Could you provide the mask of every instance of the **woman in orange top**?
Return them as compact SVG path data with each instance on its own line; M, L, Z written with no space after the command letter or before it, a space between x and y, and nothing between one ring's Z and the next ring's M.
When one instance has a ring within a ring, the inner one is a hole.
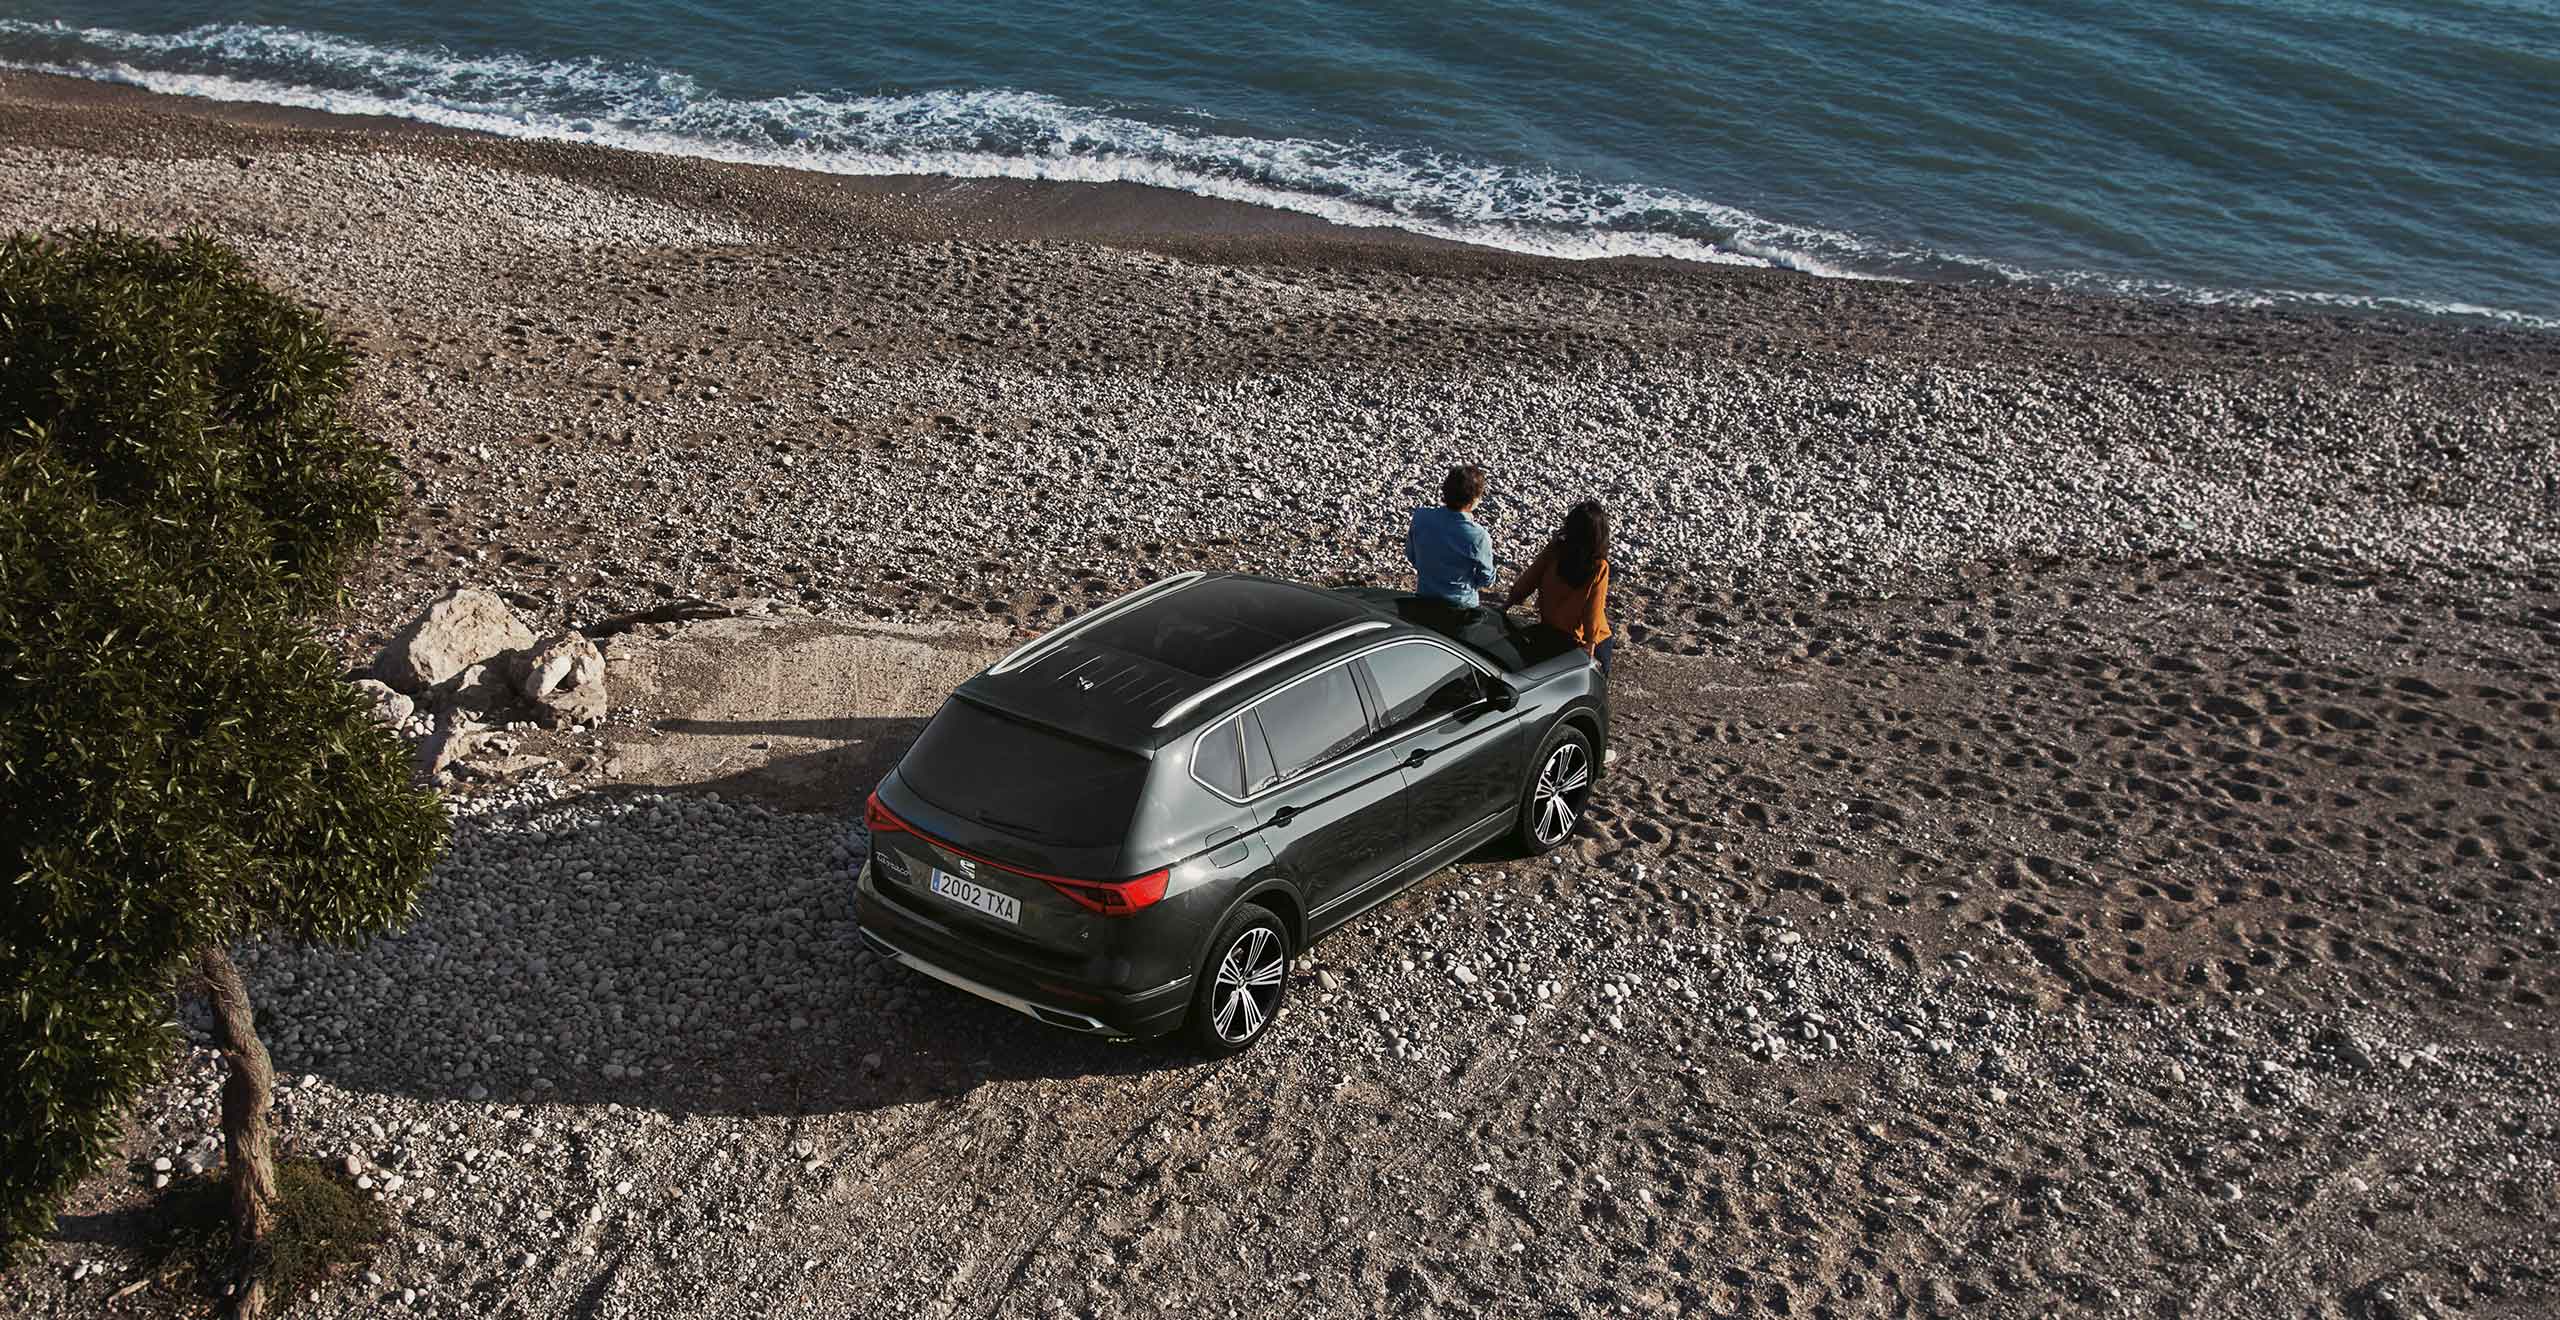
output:
M1616 645L1605 611L1609 572L1609 519L1601 503L1589 499L1571 508L1555 536L1522 571L1507 599L1516 604L1534 596L1540 619L1571 637L1590 653L1604 673L1609 670Z

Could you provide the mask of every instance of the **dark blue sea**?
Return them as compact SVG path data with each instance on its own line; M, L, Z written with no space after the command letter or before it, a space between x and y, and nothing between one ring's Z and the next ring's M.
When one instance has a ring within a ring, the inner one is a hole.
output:
M2560 5L2550 0L2053 0L1700 0L1359 4L1338 0L1035 3L543 0L287 0L219 5L142 0L0 0L0 63L198 96L407 117L504 133L847 172L1123 180L1571 258L1639 254L1874 277L2032 284L2196 301L2395 310L2560 327Z

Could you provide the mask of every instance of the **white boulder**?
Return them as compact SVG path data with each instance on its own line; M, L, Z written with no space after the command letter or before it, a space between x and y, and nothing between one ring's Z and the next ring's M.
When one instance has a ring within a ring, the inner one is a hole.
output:
M472 666L534 644L534 633L500 597L482 588L458 588L433 602L394 637L374 661L374 675L395 690L418 694L460 676Z

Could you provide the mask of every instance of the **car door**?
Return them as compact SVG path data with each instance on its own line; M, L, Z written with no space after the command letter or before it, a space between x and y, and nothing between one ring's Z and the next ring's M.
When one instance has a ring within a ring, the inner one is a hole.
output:
M1242 718L1250 797L1263 843L1301 887L1312 917L1364 890L1409 855L1403 775L1394 754L1371 737L1376 727L1351 660L1300 678L1256 702Z
M1406 775L1408 829L1414 854L1432 850L1516 804L1523 774L1522 733L1526 726L1518 711L1501 709L1489 699L1491 678L1482 669L1440 644L1418 639L1400 642L1369 653L1362 659L1371 685L1383 744Z

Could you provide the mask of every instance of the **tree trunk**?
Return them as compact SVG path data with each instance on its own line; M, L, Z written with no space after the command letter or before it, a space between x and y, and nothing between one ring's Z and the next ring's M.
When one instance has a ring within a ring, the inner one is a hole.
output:
M199 949L198 960L213 1008L229 1071L222 1095L222 1116L235 1239L243 1254L254 1260L273 1224L277 1185L268 1117L274 1083L271 1059L257 1032L245 981L223 947L209 944ZM253 1273L243 1281L234 1314L252 1320L264 1312L263 1284Z

